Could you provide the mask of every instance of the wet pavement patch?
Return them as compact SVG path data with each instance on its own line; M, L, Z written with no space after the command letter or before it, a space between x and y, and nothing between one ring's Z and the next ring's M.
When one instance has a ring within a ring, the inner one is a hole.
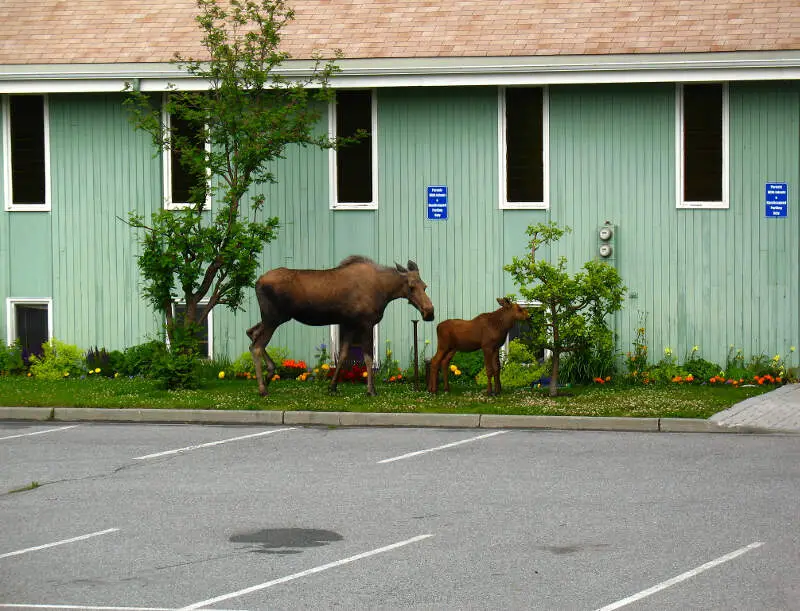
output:
M300 553L303 548L317 547L327 545L332 542L341 541L344 537L330 530L294 528L280 528L278 529L265 529L241 533L232 535L228 540L233 543L243 543L253 545L252 551L257 553L280 554L293 554Z

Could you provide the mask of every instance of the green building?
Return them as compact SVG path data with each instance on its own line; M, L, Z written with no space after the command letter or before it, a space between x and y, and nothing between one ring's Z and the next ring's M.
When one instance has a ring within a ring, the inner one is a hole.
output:
M296 0L296 18L285 31L282 47L293 57L281 68L288 76L305 74L314 50L342 49L341 72L333 79L338 101L327 109L325 129L362 126L371 132L358 154L296 148L277 167L278 184L265 189L268 213L281 219L279 239L264 248L261 267L328 268L350 254L362 254L387 265L416 260L436 308L437 320L472 317L496 307L495 298L517 290L503 266L526 251L526 226L551 219L574 230L550 251L550 257L565 256L575 268L598 256L617 266L630 293L613 322L620 351L627 351L644 319L652 355L669 346L679 358L698 345L703 357L723 363L731 347L747 354L787 354L800 338L800 215L800 7L794 2L727 1L706 5L668 0L653 2L454 1L437 7L410 1L346 3ZM0 46L0 184L4 202L0 222L0 338L32 344L51 337L81 346L120 349L163 334L163 322L141 298L137 234L123 221L131 210L148 217L154 209L181 206L182 183L169 154L155 154L148 136L133 129L122 107L126 82L157 95L173 82L180 88L203 88L169 62L175 53L201 58L194 2L37 2L6 0L0 8L6 28ZM209 352L234 358L249 347L245 330L259 318L254 293L244 313L215 308L208 329ZM378 356L388 339L401 362L409 359L415 310L398 300L390 305L375 335ZM286 323L270 344L288 347L293 358L311 359L317 345L336 343L336 329ZM427 338L435 349L435 323L419 323L420 349Z

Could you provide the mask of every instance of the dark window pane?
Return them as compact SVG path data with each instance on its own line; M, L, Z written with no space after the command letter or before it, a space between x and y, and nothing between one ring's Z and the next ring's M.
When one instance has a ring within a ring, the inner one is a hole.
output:
M22 348L29 353L39 355L43 354L42 345L47 342L49 337L48 328L48 306L43 304L15 304L15 322L16 334Z
M722 128L722 84L704 84L702 85L685 85L683 89L684 143L684 201L722 201Z
M544 202L544 162L543 139L543 90L539 88L507 88L506 93L506 160L507 202Z
M372 163L371 106L372 97L370 91L338 91L337 95L336 112L336 137L352 137L360 128L370 134L356 143L345 146L337 151L337 182L338 202L351 203L369 203L373 201L372 184Z
M196 331L195 336L198 342L198 348L201 355L205 358L211 358L209 351L209 342L208 317ZM177 324L182 324L181 322L186 312L186 304L174 304L174 315ZM198 306L198 314L199 316L205 306L202 304Z
M12 200L14 204L45 204L45 144L44 121L44 96L21 96L11 95L10 100L10 128L12 179Z
M180 118L173 116L170 119L172 129L176 139L176 143L184 142L188 144L188 148L182 150L179 145L171 152L171 201L175 203L204 203L206 196L206 183L204 170L193 171L187 163L190 153L199 153L205 149L205 133L204 126L195 124ZM192 189L198 189L194 194Z

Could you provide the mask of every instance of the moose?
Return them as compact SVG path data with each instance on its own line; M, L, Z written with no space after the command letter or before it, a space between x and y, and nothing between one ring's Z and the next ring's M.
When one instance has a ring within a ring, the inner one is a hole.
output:
M430 364L428 387L429 392L436 394L438 387L439 370L443 371L443 390L449 392L449 363L457 351L468 352L482 349L488 381L487 395L499 395L501 391L499 350L503 343L508 332L517 321L529 320L530 315L526 309L506 298L497 298L500 308L492 312L481 314L471 320L449 319L442 322L437 326L437 350ZM492 384L493 377L495 382L493 391Z
M427 285L420 277L418 265L409 259L406 268L396 263L394 268L378 264L366 257L355 255L344 258L336 268L321 270L291 269L283 267L268 271L256 281L255 290L261 314L261 321L246 331L251 340L250 351L253 359L260 395L267 396L267 386L275 371L275 364L268 354L266 348L276 329L283 323L293 319L307 325L316 326L338 324L340 328L340 349L336 368L329 386L330 393L336 392L339 373L353 341L362 344L367 372L367 395L376 396L373 375L373 328L382 318L387 304L396 299L404 298L419 311L424 321L434 321L434 306L425 292ZM268 375L265 382L262 369L262 360L267 363Z

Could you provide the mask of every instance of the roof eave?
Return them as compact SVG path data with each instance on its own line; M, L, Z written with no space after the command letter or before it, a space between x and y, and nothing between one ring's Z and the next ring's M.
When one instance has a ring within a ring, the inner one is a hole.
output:
M751 51L716 53L629 54L564 56L392 58L360 59L343 59L337 62L341 70L332 80L334 87L387 87L617 83L768 80L800 80L800 50ZM205 89L206 83L188 75L174 63L132 63L116 64L0 65L0 93L112 92L122 90L127 82L144 91L165 91L172 83L179 89ZM306 60L289 60L280 67L279 72L289 78L302 78L310 73L314 63Z

